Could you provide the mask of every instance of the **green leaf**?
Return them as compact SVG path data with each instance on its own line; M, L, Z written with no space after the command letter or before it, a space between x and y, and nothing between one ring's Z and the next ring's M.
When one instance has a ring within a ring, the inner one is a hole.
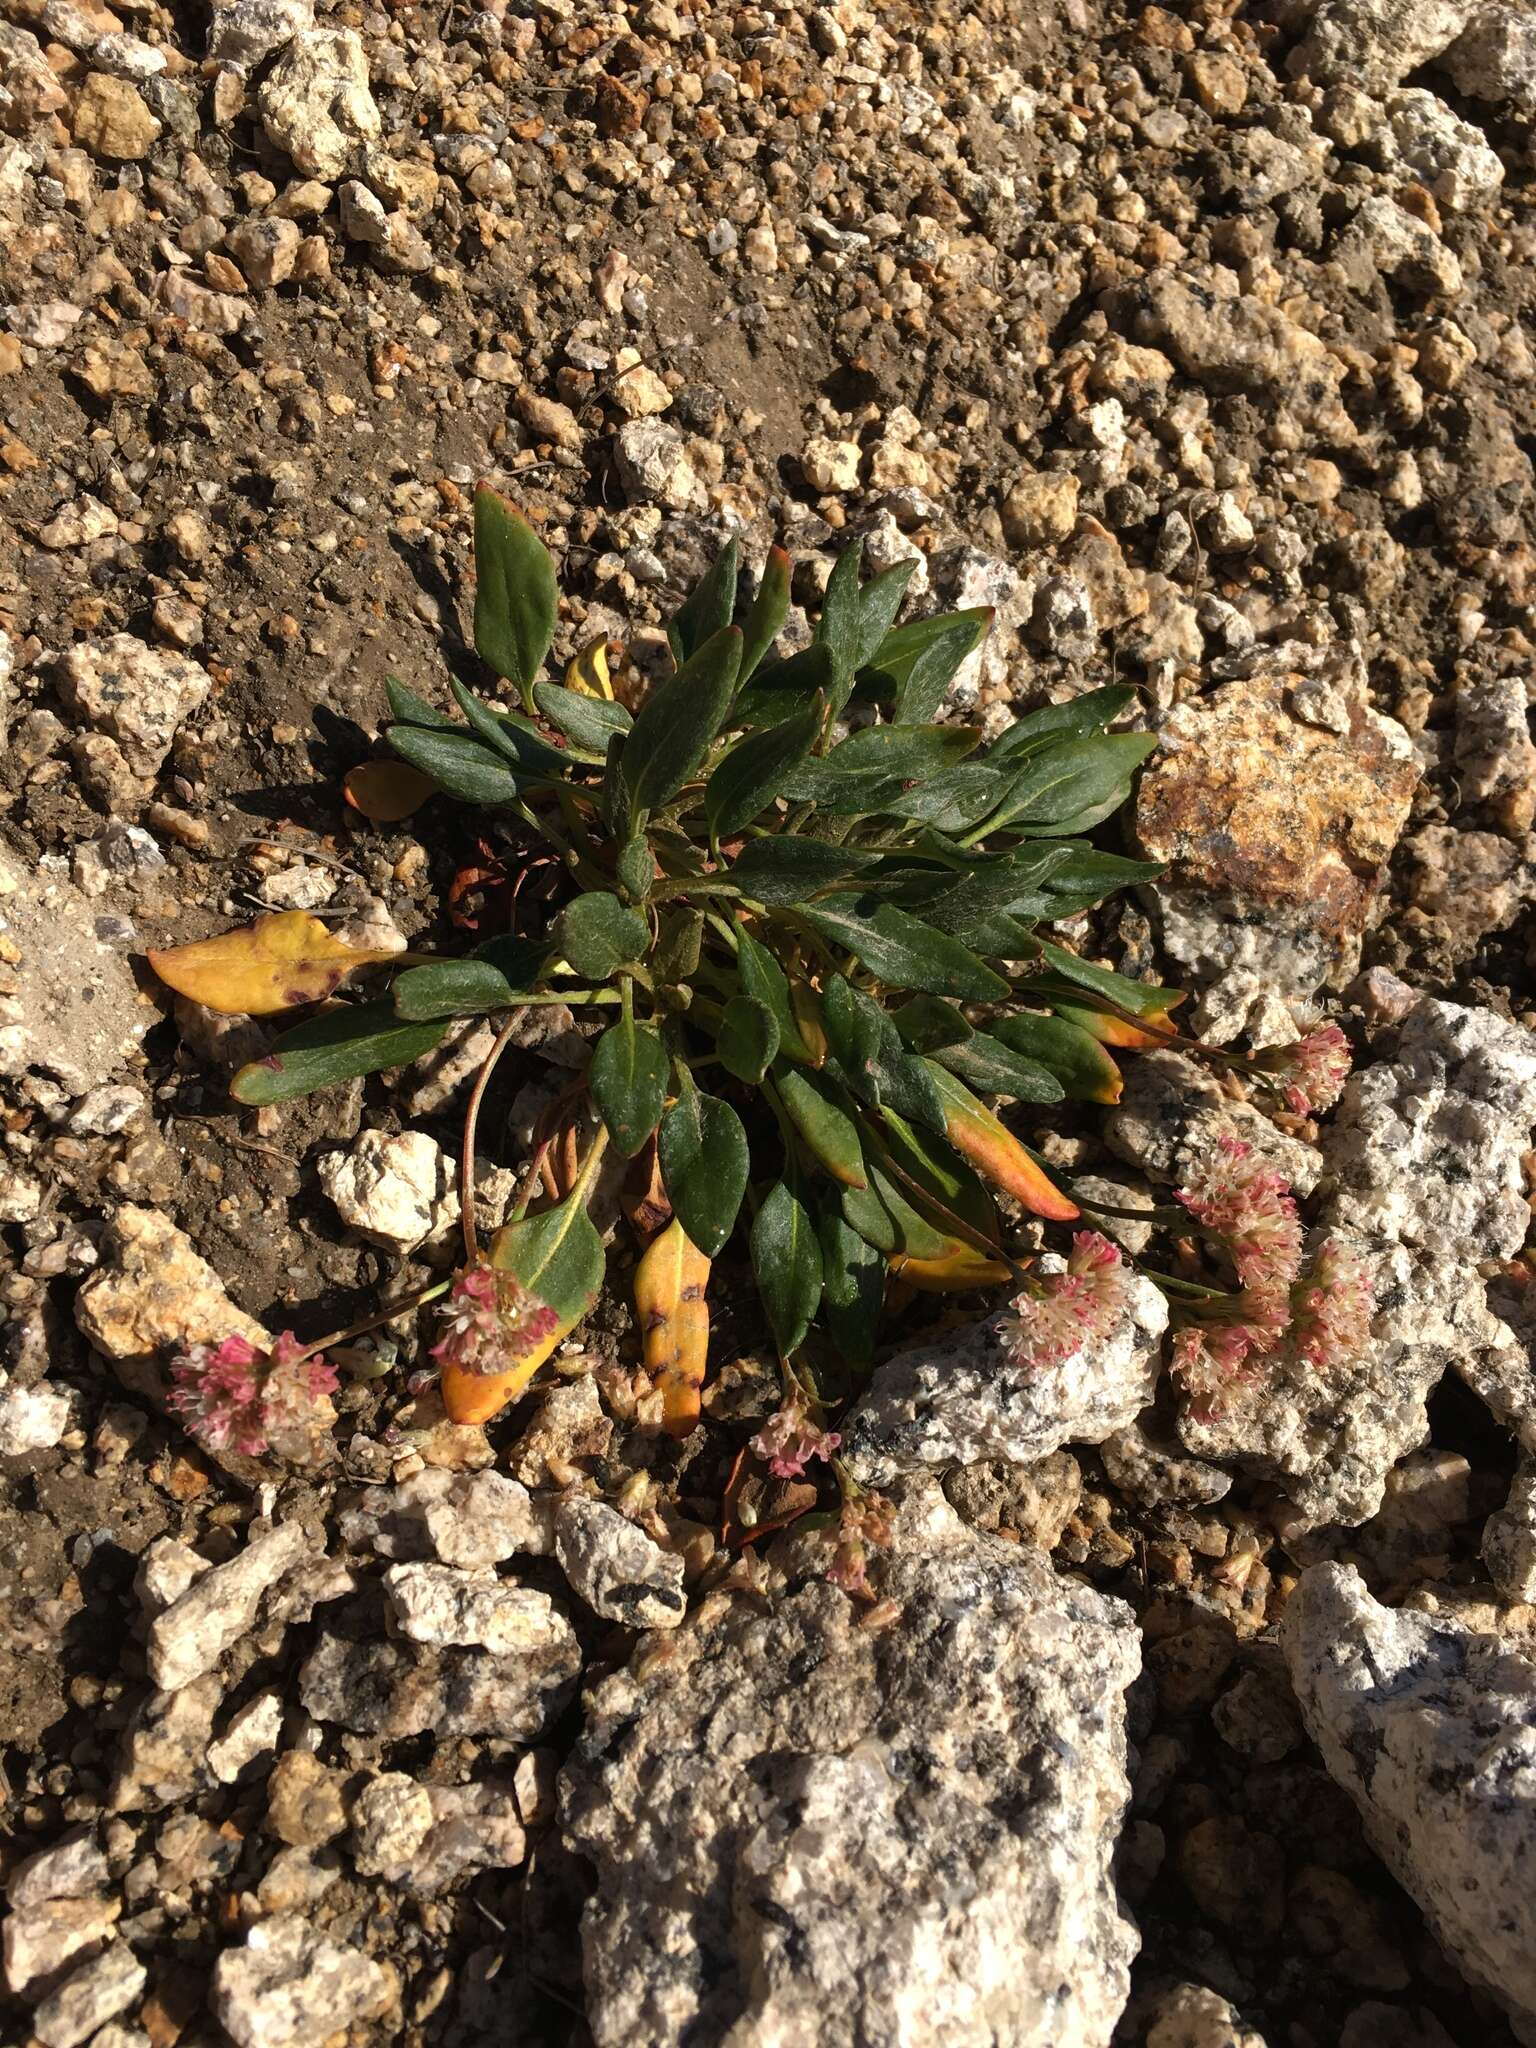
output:
M720 1099L700 1092L688 1077L676 1101L663 1117L658 1134L658 1155L664 1186L674 1211L691 1241L709 1260L717 1257L732 1233L750 1173L746 1133L734 1108Z
M819 696L811 706L738 742L713 771L705 788L705 813L713 842L729 839L754 820L782 792L786 775L807 755L819 735L824 715L824 701Z
M391 993L397 1016L412 1021L486 1013L516 1006L536 984L550 953L549 942L504 937L487 942L465 958L435 962L407 970L395 979Z
M864 641L861 629L861 595L859 581L864 543L859 539L837 558L825 589L822 610L815 632L815 642L828 648L835 669L828 697L835 715L841 709L851 691L859 650Z
M1103 734L1054 741L1024 761L1006 797L988 822L988 830L1064 830L1078 813L1101 806L1116 807L1128 795L1130 776L1157 744L1156 734Z
M783 1180L769 1191L754 1220L751 1233L751 1251L754 1273L780 1356L790 1357L803 1341L822 1296L822 1259L809 1211Z
M814 644L782 660L764 664L756 672L751 683L737 695L729 715L729 724L742 727L769 726L801 711L818 698L830 699L836 669L828 648Z
M994 1200L979 1176L942 1136L915 1127L898 1114L887 1113L884 1133L893 1162L917 1186L905 1188L909 1198L920 1202L924 1197L960 1219L994 1245L999 1238L999 1226ZM947 1239L952 1227L941 1215L938 1220L943 1236Z
M979 1093L1006 1096L1019 1101L1040 1104L1063 1100L1064 1090L1051 1072L1044 1066L988 1033L977 1033L965 1042L942 1048L934 1055L940 1063Z
M552 643L558 606L558 594L552 558L527 521L495 491L478 489L474 501L474 545L476 580L474 615L474 641L477 652L494 671L526 692L535 680Z
M768 654L787 616L790 596L791 564L789 555L781 546L769 550L756 595L740 622L743 633L743 647L738 683L743 684L751 677Z
M263 1106L285 1101L344 1081L402 1065L433 1049L446 1033L446 1022L401 1022L390 999L362 1005L339 1007L315 1016L279 1037L268 1055L239 1069L231 1084L233 1098L250 1106Z
M726 717L734 690L743 638L736 627L726 627L706 641L675 674L654 688L624 744L619 770L634 810L654 811L693 775Z
M1066 856L1050 867L1026 908L1022 899L1016 906L1025 914L1048 922L1063 918L1096 904L1120 890L1153 881L1166 871L1166 863L1138 861L1100 851L1091 845L1054 841Z
M905 724L925 724L935 716L963 662L985 638L993 619L992 608L978 608L911 621L889 632L863 666L860 681L880 694L893 693L895 721Z
M1046 974L1032 977L1021 986L1032 988L1042 981L1049 993L1051 983L1065 984L1069 990L1084 990L1140 1017L1162 1017L1184 1000L1183 992L1130 979L1088 961L1048 941L1039 942Z
M963 1000L996 1002L1007 996L1009 984L962 944L888 903L867 896L835 895L796 908L823 936L852 953L872 974L892 987L924 991Z
M663 1112L670 1064L658 1033L626 1015L606 1031L597 1043L588 1072L588 1089L614 1144L625 1157L634 1156L656 1128Z
M388 674L385 680L386 695L394 718L405 723L440 729L455 729L455 721L434 708L393 674Z
M949 1248L949 1236L921 1214L906 1192L875 1158L865 1155L869 1184L865 1190L845 1189L840 1202L844 1219L865 1241L888 1257L899 1254L921 1258L937 1258Z
M551 932L557 951L585 981L606 982L620 966L637 962L644 958L650 939L650 928L645 916L622 905L615 896L603 891L591 891L576 898L563 909Z
M963 762L957 766L907 785L875 791L873 809L865 815L882 815L951 832L968 829L992 811L1007 794L1009 779L1005 772L982 762Z
M661 913L659 921L660 933L649 957L652 969L659 982L675 984L689 981L699 968L705 920L703 910L676 908Z
M805 762L784 779L784 794L796 801L809 801L840 814L868 815L883 807L885 798L901 799L910 784L946 771L977 747L979 731L964 727L912 727L877 725L849 736L825 755Z
M570 755L549 743L528 720L511 714L495 712L458 678L450 678L450 690L476 735L499 752L521 776L542 779L563 776L570 767Z
M396 724L386 729L386 736L395 753L431 777L445 793L468 803L487 806L510 805L519 798L527 780L514 772L502 756L457 727L448 729Z
M789 1058L809 1063L812 1055L801 1034L791 1006L788 980L776 956L738 925L736 966L743 994L770 1009L777 1026L779 1047Z
M892 1018L880 1004L839 975L827 976L823 986L823 1016L829 1045L848 1087L861 1100L880 1111L894 1109L906 1117L944 1129L944 1109L936 1084L922 1061L907 1050Z
M633 904L647 902L655 880L655 856L648 837L642 830L624 844L615 863L615 877Z
M622 845L628 843L634 834L637 821L623 773L623 758L628 742L628 735L616 732L610 737L604 767L600 800L601 812L613 837ZM643 818L637 822L643 827Z
M823 1210L817 1220L823 1273L822 1318L838 1354L851 1365L866 1366L872 1358L884 1293L886 1260L834 1210Z
M759 1083L778 1052L779 1030L773 1010L747 996L734 996L726 1003L716 1037L716 1049L721 1062L734 1077L753 1085Z
M992 746L989 757L994 760L1022 755L1062 737L1080 737L1106 728L1136 699L1137 693L1133 686L1113 685L1086 692L1060 704L1046 706L1017 720Z
M921 994L913 997L892 1015L892 1020L908 1050L920 1054L937 1053L949 1047L962 1044L973 1035L973 1028L958 1008L939 997Z
M731 624L735 608L739 559L738 542L732 537L668 624L668 640L675 660L680 666L715 634Z
M857 630L850 666L856 672L865 667L888 637L917 565L914 557L897 562L873 578L859 590Z
M499 1229L492 1242L490 1260L494 1268L510 1273L529 1294L551 1307L565 1324L574 1324L592 1307L601 1286L606 1264L602 1240L587 1214L584 1195L573 1192L556 1206L535 1216L515 1220Z
M1122 1087L1119 1069L1107 1049L1080 1026L1064 1018L1025 1012L993 1022L992 1035L1014 1050L1046 1067L1055 1077L1070 1099L1107 1103L1118 1101Z
M836 1084L816 1070L781 1065L775 1069L774 1082L792 1124L814 1158L842 1185L857 1186L865 1181L862 1144L858 1126Z
M615 732L627 734L632 724L631 715L623 705L551 682L540 682L533 687L533 699L540 712L577 748L601 761L605 759L609 740Z
M748 842L728 869L728 876L748 897L770 906L782 906L804 901L821 891L874 868L879 857L862 850L799 837L768 836Z

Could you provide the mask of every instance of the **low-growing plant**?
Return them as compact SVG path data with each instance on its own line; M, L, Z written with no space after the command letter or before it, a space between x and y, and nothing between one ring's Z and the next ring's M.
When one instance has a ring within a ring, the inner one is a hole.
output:
M1161 871L1096 844L1154 740L1112 727L1134 698L1129 687L1099 689L1019 718L988 743L977 725L940 719L948 690L991 622L980 609L897 623L912 565L864 578L857 544L833 567L810 644L776 653L790 604L790 561L776 548L745 603L732 541L670 623L673 672L646 690L617 691L605 642L583 649L558 682L544 673L558 611L554 565L530 525L488 488L475 497L475 651L519 701L503 709L454 676L455 718L392 677L387 737L396 759L353 771L348 796L374 819L399 819L432 792L493 815L540 880L537 910L513 888L507 925L456 958L352 953L301 912L152 958L168 984L217 1007L269 1013L331 997L354 967L390 970L383 997L322 1007L234 1078L236 1100L262 1106L408 1061L434 1048L460 1018L504 1020L466 1116L463 1181L466 1263L453 1283L438 1357L449 1416L482 1422L515 1396L594 1303L604 1272L603 1242L587 1211L606 1147L631 1161L642 1250L633 1282L645 1356L670 1430L685 1436L700 1416L711 1267L740 1229L786 1380L786 1405L759 1442L764 1460L784 1472L837 1448L825 1419L869 1367L888 1291L1016 1285L1037 1312L1036 1355L1093 1323L1112 1294L1113 1247L1081 1231L1065 1274L1032 1280L1014 1255L996 1195L1055 1225L1075 1222L1085 1205L993 1105L1113 1104L1119 1051L1174 1042L1178 993L1091 964L1050 934L1055 924ZM495 1061L525 1007L543 1003L601 1018L585 1074L547 1120L517 1212L481 1251L472 1209L475 1116ZM1274 1078L1304 1108L1307 1075L1293 1058ZM846 1576L863 1576L856 1528Z

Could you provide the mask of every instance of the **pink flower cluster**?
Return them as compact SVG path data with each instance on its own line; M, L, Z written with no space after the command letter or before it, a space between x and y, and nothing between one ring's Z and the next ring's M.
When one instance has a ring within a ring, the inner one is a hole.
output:
M303 1357L303 1347L293 1332L283 1332L268 1351L261 1351L242 1336L232 1334L216 1345L195 1344L172 1362L169 1406L181 1417L192 1437L212 1449L229 1449L255 1457L270 1448L291 1455L303 1449L318 1422L317 1404L337 1388L337 1372L320 1357Z
M1293 1341L1298 1356L1320 1371L1336 1366L1359 1354L1368 1342L1374 1306L1374 1290L1371 1275L1359 1253L1342 1240L1328 1239L1314 1252L1308 1273L1297 1291Z
M1257 1158L1248 1143L1226 1135L1218 1142L1218 1155L1177 1198L1206 1230L1220 1241L1244 1290L1266 1291L1290 1288L1300 1269L1303 1233L1294 1198L1284 1178Z
M1291 1045L1270 1050L1261 1056L1261 1063L1274 1076L1288 1107L1298 1115L1318 1114L1332 1107L1338 1100L1351 1069L1352 1055L1346 1035L1335 1022L1316 1028Z
M1110 1333L1125 1305L1125 1269L1120 1250L1099 1232L1076 1232L1065 1272L1033 1279L1013 1301L1013 1312L1003 1326L1004 1342L1015 1362L1041 1371L1061 1363L1090 1341Z
M752 1451L767 1463L772 1476L785 1480L803 1477L805 1465L814 1458L830 1461L841 1443L840 1433L817 1430L804 1403L797 1397L791 1397L768 1420L751 1442Z
M510 1370L556 1332L560 1323L556 1310L526 1292L513 1276L482 1263L467 1267L457 1275L444 1308L447 1328L430 1354L441 1363L475 1375L494 1376Z
M877 1494L864 1494L845 1501L834 1535L834 1555L826 1574L828 1581L854 1597L871 1599L874 1595L868 1577L870 1547L882 1548L889 1544L893 1529L893 1511L889 1501Z

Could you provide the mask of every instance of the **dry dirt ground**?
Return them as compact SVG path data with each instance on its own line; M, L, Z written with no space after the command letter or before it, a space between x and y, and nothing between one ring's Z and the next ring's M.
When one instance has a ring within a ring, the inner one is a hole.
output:
M1327 1003L1370 1023L1369 969L1527 1023L1532 1000L1531 459L1536 419L1530 74L1488 81L1404 4L1396 29L1337 4L1331 42L1305 5L738 4L338 5L320 16L329 84L293 75L291 37L314 35L306 0L237 0L229 8L4 0L0 30L0 629L0 874L13 904L1 1185L6 1372L69 1397L54 1440L0 1454L0 1868L100 1823L112 1920L148 1974L100 2048L222 2040L206 2001L213 1958L277 1901L396 1971L399 1998L358 2035L432 2044L585 2039L577 1915L589 1880L530 1791L531 1848L517 1868L470 1870L434 1895L354 1868L337 1825L275 1817L269 1775L121 1798L123 1732L146 1696L140 1559L165 1536L227 1556L255 1503L77 1333L71 1305L122 1203L163 1213L263 1325L316 1336L422 1276L425 1264L348 1229L315 1174L366 1127L454 1132L449 1096L408 1074L257 1115L230 1107L224 1077L253 1042L173 1014L138 956L279 905L387 919L414 945L448 940L447 888L482 856L483 822L440 805L399 827L368 827L341 802L342 773L376 751L386 671L435 696L466 651L469 493L486 476L526 507L562 568L559 658L606 630L654 669L660 618L731 529L754 560L777 538L802 557L794 594L809 612L843 537L861 533L875 561L919 556L914 604L995 603L999 619L972 696L989 715L1127 679L1151 722L1298 645L1357 669L1368 701L1409 735L1423 780L1363 885L1352 960ZM1459 1978L1300 1733L1264 1627L1293 1572L1266 1489L1245 1478L1220 1509L1129 1499L1085 1449L1054 1536L1057 1562L1132 1601L1150 1649L1131 1724L1142 1762L1121 1877L1144 1942L1119 2038L1140 2043L1170 1982L1214 1986L1274 2048L1497 2048L1506 2023ZM1478 1583L1477 1536L1515 1467L1509 1440L1462 1387L1431 1404L1432 1437L1362 1556L1390 1598L1425 1580ZM399 1376L345 1386L335 1468L284 1496L315 1529L426 1453ZM294 1709L281 1748L320 1757L336 1786L381 1763L428 1784L464 1785L524 1754L527 1743L342 1734ZM244 1643L237 1684L290 1700L309 1618ZM751 1354L763 1337L740 1272L724 1273L715 1359ZM1181 979L1135 908L1098 933L1110 956ZM616 1387L635 1361L628 1309L616 1298L584 1337ZM705 1523L729 1446L662 1478ZM92 689L90 660L116 634L141 643L125 687ZM543 1063L514 1058L487 1128L510 1158L512 1097ZM580 1468L610 1492L657 1451L606 1455L607 1436ZM589 1672L628 1655L628 1632L583 1619ZM541 1422L534 1400L492 1432L503 1465ZM541 1735L538 1771L552 1771L578 1726L574 1706ZM272 1863L339 1841L324 1883ZM36 1995L0 2008L4 2038L25 2040ZM1263 1727L1216 1709L1240 1678Z

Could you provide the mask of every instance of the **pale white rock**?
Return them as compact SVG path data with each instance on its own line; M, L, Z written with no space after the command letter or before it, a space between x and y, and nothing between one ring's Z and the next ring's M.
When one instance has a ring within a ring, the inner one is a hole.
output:
M1163 1504L1206 1505L1224 1498L1231 1491L1232 1475L1218 1466L1188 1455L1177 1441L1166 1438L1148 1414L1102 1441L1098 1450L1106 1472L1116 1489L1141 1505L1153 1509Z
M257 101L264 128L273 145L286 152L300 170L316 178L337 179L382 132L381 116L370 91L368 62L360 36L351 29L302 28L288 42L258 87Z
M0 1930L0 1943L6 1986L15 1995L34 2001L45 1995L59 1981L70 1964L99 1954L111 1938L121 1911L121 1901L104 1893L93 1892L78 1896L44 1899L26 1908L11 1911Z
M1488 1517L1481 1543L1481 1556L1497 1589L1506 1600L1528 1604L1536 1603L1536 1459L1527 1454L1520 1459L1505 1506Z
M332 1153L319 1163L320 1183L346 1224L386 1248L407 1252L447 1231L460 1217L456 1167L430 1135L414 1130L396 1134L371 1129L360 1134L351 1151Z
M6 1162L0 1162L0 1223L28 1223L36 1220L41 1212L44 1191L41 1181Z
M370 1780L357 1797L352 1809L352 1856L359 1873L395 1879L407 1871L435 1824L433 1802L429 1790L402 1772L384 1772Z
M194 328L224 337L235 334L246 320L250 309L248 297L239 294L220 292L202 283L185 269L171 267L156 281L155 296L165 309Z
M618 1511L601 1502L579 1497L561 1501L554 1518L554 1552L573 1590L597 1615L638 1628L673 1628L682 1620L686 1607L683 1558L665 1550Z
M435 1646L480 1647L502 1656L542 1645L549 1637L553 1606L548 1594L498 1578L491 1568L471 1572L447 1565L418 1562L392 1565L384 1574L387 1603L395 1629L410 1640Z
M1303 1573L1284 1613L1281 1640L1304 1721L1331 1774L1354 1801L1373 1845L1471 1980L1490 1989L1504 2003L1522 2039L1536 2039L1536 1894L1528 1879L1536 1854L1536 1665L1500 1640L1378 1605L1353 1569L1321 1564Z
M212 1670L227 1649L252 1629L264 1594L311 1548L312 1540L299 1522L289 1522L260 1531L229 1561L211 1567L151 1623L148 1638L148 1663L151 1679L163 1691L175 1691Z
M99 1844L95 1827L82 1826L15 1866L6 1884L6 1898L13 1910L23 1910L55 1898L79 1898L107 1884L109 1873L107 1859Z
M463 1472L430 1469L417 1474L389 1491L370 1489L359 1506L343 1514L341 1527L347 1543L371 1548L387 1558L407 1560L434 1558L443 1564L472 1568L496 1565L518 1555L549 1555L553 1547L550 1503L534 1500L525 1486L497 1471Z
M1253 1105L1232 1100L1223 1093L1209 1067L1179 1052L1161 1050L1139 1054L1124 1064L1122 1098L1105 1120L1107 1141L1122 1158L1160 1180L1176 1186L1188 1185L1197 1171L1210 1162L1223 1138L1246 1143L1260 1160L1281 1174L1299 1195L1310 1194L1324 1169L1320 1151L1282 1132Z
M134 1579L134 1591L147 1618L151 1621L177 1601L197 1579L213 1568L211 1562L178 1537L163 1536L155 1539L142 1554Z
M1139 1668L1138 1632L1123 1604L1060 1578L1037 1550L970 1532L932 1490L904 1503L879 1585L903 1610L896 1627L862 1629L859 1606L817 1574L769 1604L717 1595L669 1638L665 1660L646 1650L588 1693L584 1727L562 1782L566 1840L595 1866L598 1886L583 1923L588 2017L598 2048L731 2040L733 2048L902 2042L906 2048L1105 2048L1125 2001L1136 1933L1119 1906L1109 1865L1127 1797L1123 1694Z
M207 56L212 61L247 71L300 33L314 28L314 0L228 0L228 4L214 4L208 33Z
M300 1698L315 1719L392 1740L432 1730L439 1738L493 1736L502 1741L537 1740L569 1699L583 1659L571 1623L546 1597L535 1636L531 1624L524 1646L504 1657L480 1648L439 1648L382 1638L382 1621L377 1608L366 1604L341 1619L356 1634L324 1633L300 1671Z
M952 710L970 710L982 685L1004 684L1019 659L1019 635L1034 613L1038 586L1037 578L1007 561L966 543L945 550L934 558L931 571L934 587L947 608L990 608L994 617L980 645L963 660L948 688L944 704Z
M1395 279L1415 293L1455 298L1463 288L1463 272L1456 254L1429 225L1386 196L1376 195L1362 201L1332 253L1347 277L1367 287L1379 272Z
M258 1695L235 1712L218 1741L211 1745L208 1752L209 1767L220 1784L234 1784L253 1762L276 1750L284 1716L284 1702L279 1692L266 1692Z
M32 2032L45 2048L78 2048L139 1998L148 1982L148 1972L125 1943L117 1942L96 1958L76 1970L39 2005L32 2018Z
M1209 1987L1185 1983L1176 1986L1158 2000L1146 2037L1145 2048L1265 2048L1263 2037L1245 2025L1229 2002Z
M258 1923L250 1930L244 1947L225 1949L213 1967L211 2002L215 2016L239 2048L314 2048L334 2033L382 2017L395 2003L399 1988L393 1971L352 1948L333 1941L296 1916L283 1914Z
M1373 138L1385 168L1428 187L1442 206L1459 211L1473 207L1495 194L1505 178L1502 162L1482 132L1435 95L1418 87L1394 92L1385 103L1385 122Z
M1500 805L1508 822L1518 828L1528 827L1536 815L1536 742L1532 741L1524 680L1519 675L1489 676L1466 680L1456 687L1454 760L1464 802Z
M1161 1339L1168 1321L1165 1299L1150 1283L1126 1271L1126 1303L1108 1336L1092 1338L1059 1364L1040 1367L1021 1363L1007 1344L1007 1309L881 1364L843 1424L842 1456L861 1483L880 1490L901 1474L995 1459L1028 1465L1069 1442L1097 1443L1127 1425L1152 1398L1161 1370ZM1064 1271L1064 1261L1049 1253L1038 1262L1042 1274Z
M142 1090L129 1084L102 1084L89 1091L72 1109L66 1123L67 1129L72 1136L114 1136L144 1121L150 1106Z
M12 1385L0 1389L0 1457L13 1457L55 1448L68 1425L70 1405L68 1397L63 1391L44 1385L28 1388Z
M1497 0L1477 6L1466 29L1443 55L1442 64L1460 92L1486 102L1507 102L1527 116L1536 111L1536 15L1524 0Z
M861 450L857 442L816 435L808 440L802 453L801 464L807 485L817 492L841 495L857 489L860 478Z
M654 503L673 510L704 510L708 497L679 430L660 418L628 421L617 433L614 443L616 463L620 481L631 503Z
M118 1770L108 1799L109 1810L116 1813L146 1811L187 1802L210 1783L207 1756L223 1686L217 1674L212 1672L175 1692L153 1692L143 1699L124 1733Z
M1440 55L1458 37L1474 12L1477 0L1321 0L1305 34L1286 60L1290 76L1324 84L1344 82L1378 94L1389 90L1420 65Z
M1394 1239L1469 1269L1481 1261L1511 1257L1523 1244L1529 1221L1520 1161L1536 1121L1536 1035L1490 1011L1426 998L1404 1019L1396 1056L1352 1074L1325 1142L1328 1166L1337 1183L1333 1219L1354 1231Z
M91 494L82 493L60 507L52 518L38 530L38 540L43 547L56 552L82 547L118 533L118 521L114 512Z
M472 1871L490 1868L515 1868L523 1862L528 1848L524 1822L532 1817L523 1810L515 1787L493 1781L478 1781L464 1786L428 1788L433 1823L412 1865L408 1880L413 1891L430 1895L441 1892Z
M0 856L0 935L7 943L7 988L0 996L0 1076L19 1080L35 1067L54 1077L73 1099L109 1079L136 1049L157 1013L140 999L129 962L97 938L90 901L68 882L42 873L29 873Z
M147 645L129 633L120 633L72 648L57 665L58 684L66 705L116 741L134 774L148 778L156 774L183 722L205 703L213 683L206 670L187 656Z

